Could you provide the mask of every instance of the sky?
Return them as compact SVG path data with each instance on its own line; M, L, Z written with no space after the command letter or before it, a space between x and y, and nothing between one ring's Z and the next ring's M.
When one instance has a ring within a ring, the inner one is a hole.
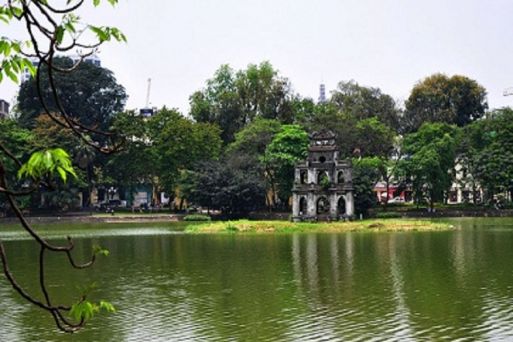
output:
M319 83L325 83L328 92L334 89L340 81L354 80L364 86L378 87L401 103L406 100L414 84L433 73L460 74L472 78L487 89L490 109L513 105L513 96L503 97L503 90L513 86L513 26L511 19L513 0L180 0L120 0L116 9L106 4L94 10L90 5L80 13L83 21L98 25L118 26L128 37L128 43L110 43L102 47L99 54L103 66L113 71L117 79L126 89L129 96L127 109L144 107L146 101L147 79L152 78L150 101L152 106L177 107L185 114L189 111L189 96L195 91L203 88L206 80L212 77L221 64L229 64L235 69L245 68L248 64L269 61L280 73L291 81L294 91L306 97L319 98ZM0 97L10 102L16 95L18 86L5 80L0 86ZM22 28L0 24L0 35L21 37Z

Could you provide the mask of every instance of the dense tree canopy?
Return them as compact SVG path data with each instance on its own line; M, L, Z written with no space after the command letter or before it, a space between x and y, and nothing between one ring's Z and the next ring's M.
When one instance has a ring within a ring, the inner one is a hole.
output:
M353 81L339 83L337 89L332 92L330 102L334 104L339 110L350 115L358 120L369 119L375 117L381 122L398 131L400 127L400 112L391 96L386 94L383 94L379 88L365 87Z
M187 199L193 203L208 209L220 210L223 214L231 217L236 216L247 215L250 211L260 210L265 207L265 188L262 182L252 173L243 172L231 168L228 164L216 161L199 163L195 171L191 172L181 185L188 188Z
M464 76L456 75L449 77L443 74L435 74L426 78L415 85L409 97L405 103L404 130L411 132L416 130L425 122L440 122L450 124L454 124L461 127L482 117L488 108L488 104L486 98L486 90L474 80Z
M259 65L250 64L247 69L236 72L227 65L221 66L215 73L213 78L207 81L206 88L191 95L190 99L191 109L191 115L196 121L217 124L222 130L222 138L225 143L233 141L235 133L257 118L276 119L289 124L294 120L292 100L292 94L288 80L280 76L270 63L264 62Z
M456 146L459 136L457 128L450 125L439 123L424 123L417 132L405 136L402 147L405 159L401 161L400 169L404 176L410 180L414 193L417 202L421 202L425 199L433 209L434 202L443 200L445 192L449 189L452 183L452 171L454 167L456 154Z
M273 193L278 196L283 206L288 207L288 200L290 196L294 179L294 167L300 161L306 158L309 141L307 132L298 125L283 125L280 132L277 133L271 142L267 147L263 157L261 159L265 169L266 176L270 183Z
M506 191L511 192L513 189L513 161L513 110L509 108L505 108L496 110L489 114L487 119L476 122L468 127L465 131L460 158L469 176L473 177L477 182L487 190L489 199L496 193L500 191Z
M261 169L261 160L265 152L267 147L271 142L276 134L280 131L282 126L279 121L271 119L266 119L258 118L236 134L235 139L226 149L227 156L233 165L242 170L253 171L257 171Z
M78 120L81 124L107 131L113 116L124 109L127 95L123 86L117 83L113 73L107 69L84 61L71 73L65 73L54 71L54 81L62 106L69 116ZM37 118L44 110L40 102L36 79L33 78L22 84L18 96L18 109L20 113L20 123L25 127L34 127ZM40 72L42 95L50 110L56 113L60 112L49 85L48 68L42 67ZM73 61L66 57L58 57L53 60L57 67L69 67L73 66Z
M154 149L154 164L158 171L162 180L165 189L168 193L172 193L182 169L192 169L197 163L218 158L221 150L220 130L217 126L207 123L198 123L186 118L176 111L163 108L154 115L149 123L150 127L150 134L152 141L152 149Z
M382 162L379 158L373 157L369 158L353 159L353 179L355 207L355 213L358 215L367 215L369 209L375 206L377 200L374 191L374 186L380 179L380 175L379 171L382 166Z
M33 132L21 127L15 120L9 119L0 120L0 141L3 147L12 153L18 160L26 160L31 153L35 151L35 147L34 145L36 140ZM16 180L16 171L18 167L13 159L2 153L0 156L0 163L7 169L11 182Z

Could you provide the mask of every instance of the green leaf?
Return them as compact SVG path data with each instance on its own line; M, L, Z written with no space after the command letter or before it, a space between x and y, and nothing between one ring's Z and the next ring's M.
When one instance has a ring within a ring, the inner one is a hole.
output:
M58 46L59 45L62 43L65 31L63 27L62 26L58 26L55 32L55 38Z
M101 255L108 256L110 252L109 251L108 249L102 248L102 247L98 245L94 245L93 248L93 253L96 255Z
M94 315L100 312L100 311L104 311L112 313L116 311L115 307L108 301L102 300L97 304L86 300L83 300L79 302L72 305L69 315L77 321L82 320L87 321L94 317Z
M76 178L77 176L75 170L73 169L70 157L67 152L59 148L34 152L29 159L28 162L23 165L18 172L18 178L28 177L36 180L40 180L44 177L48 176L52 177L58 175L63 182L67 182L67 174L70 174Z
M108 312L116 312L116 310L114 306L109 302L102 300L101 300L99 304L100 308Z

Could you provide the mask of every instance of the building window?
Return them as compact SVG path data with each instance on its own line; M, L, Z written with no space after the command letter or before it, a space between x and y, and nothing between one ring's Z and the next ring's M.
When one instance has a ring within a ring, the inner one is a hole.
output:
M321 197L317 202L317 214L325 214L329 212L329 203L326 197Z
M307 171L302 170L301 172L300 170L300 184L306 184L307 182Z

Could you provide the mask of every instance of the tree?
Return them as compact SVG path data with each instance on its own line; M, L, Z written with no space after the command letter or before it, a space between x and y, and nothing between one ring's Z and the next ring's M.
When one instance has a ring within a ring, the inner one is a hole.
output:
M489 199L492 199L494 194L503 191L513 192L513 166L511 162L513 155L513 110L510 108L503 108L490 112L486 119L478 121L466 127L462 140L460 154L460 158L462 165L466 170L467 177L471 177L471 180L485 188Z
M235 84L242 108L245 113L247 122L251 122L258 117L269 119L276 119L284 123L292 123L294 119L294 115L290 103L292 94L290 84L287 78L281 77L269 62L263 62L259 65L249 64L246 70L239 71L236 76Z
M369 209L375 206L376 202L376 196L374 192L374 187L377 181L379 181L380 175L379 171L383 161L376 157L369 158L353 159L353 184L354 190L355 210L356 214L367 215Z
M488 108L488 104L486 100L486 90L475 81L464 76L456 75L449 77L443 74L435 74L426 78L415 85L409 97L405 103L406 108L405 112L403 125L406 132L414 132L425 122L438 122L450 124L454 124L460 127L468 124L482 117Z
M332 103L315 105L315 113L304 125L307 131L312 132L319 131L325 129L333 131L336 136L336 143L340 150L341 157L346 158L351 157L358 145L358 136L356 126L358 121L351 115L341 111Z
M365 87L353 81L339 83L337 89L332 92L330 102L334 104L339 110L352 116L358 121L375 117L381 122L397 131L400 129L400 112L391 96L386 94L383 94L379 88Z
M31 131L32 131L35 137L34 142L36 148L41 149L47 147L52 148L61 147L67 151L71 151L76 148L76 146L80 144L80 138L75 135L69 130L63 130L61 126L54 121L47 115L41 115L34 119L34 125Z
M77 120L85 126L92 127L105 131L109 128L113 115L123 110L127 97L124 87L117 83L113 73L107 69L88 62L83 62L71 73L55 72L54 80L61 104L70 117ZM36 79L32 78L22 84L18 96L18 109L20 113L20 122L25 127L34 127L36 118L45 111L38 98L38 87ZM42 66L39 75L43 98L47 104L49 110L57 113L58 109L49 84L49 76L48 67ZM71 68L74 63L70 58L64 57L54 58L54 65L58 68Z
M385 199L385 209L388 204L388 195L391 180L396 170L400 156L400 150L396 143L397 137L394 131L389 127L379 121L375 118L366 119L358 122L356 126L358 138L357 139L357 146L362 146L359 148L360 156L365 157L373 162L359 163L366 166L361 168L363 174L369 174L370 171L365 172L372 167L375 167L381 178L385 183L387 196Z
M319 131L323 129L327 129L335 133L337 146L339 147L341 153L341 157L348 158L355 156L364 156L387 155L392 147L395 134L394 130L380 121L377 117L373 117L359 120L352 115L341 111L331 102L326 104L320 104L315 107L315 113L311 117L304 125L309 132Z
M258 118L236 134L234 142L227 146L226 153L231 165L239 169L246 171L258 171L261 167L260 161L264 154L268 145L270 144L276 134L280 131L282 126L278 120Z
M112 180L113 184L121 189L127 189L130 194L134 192L137 185L144 183L152 183L156 188L158 183L158 168L155 164L157 159L150 135L150 124L147 119L139 115L134 111L125 111L115 116L112 129L117 134L125 137L122 150L112 156L106 161L104 169L106 177ZM154 167L147 167L151 165Z
M227 65L222 65L215 73L212 79L207 80L206 88L196 92L190 96L191 115L196 121L217 124L221 129L221 137L225 143L232 142L236 133L257 118L276 119L285 123L292 123L294 119L291 88L287 79L280 76L270 63L264 62L259 65L250 64L247 69L236 72Z
M6 182L12 186L21 187L22 185L17 176L19 165L15 160L27 160L34 151L36 150L35 145L36 140L32 132L19 126L19 125L15 120L9 119L2 119L0 122L0 148L2 149L2 153L0 153L0 164L5 170L5 174ZM2 190L0 190L0 210L5 212L9 210L9 206L3 195Z
M10 25L20 24L25 28L28 35L28 41L13 39L4 36L0 38L0 82L5 76L16 82L19 74L26 68L34 74L37 87L37 95L43 112L64 128L73 131L86 143L105 153L112 153L116 146L99 146L97 142L87 138L91 134L112 137L108 132L102 132L96 127L91 127L77 120L62 104L61 95L55 85L56 73L65 72L72 72L76 65L69 68L59 66L53 63L57 53L81 48L84 54L92 54L103 42L111 40L126 41L125 37L117 28L92 26L82 23L76 13L85 2L80 0L68 0L60 7L55 7L47 1L12 0L0 7L0 20ZM17 201L25 196L38 191L41 186L51 186L56 179L63 182L75 175L70 156L61 148L47 149L33 152L27 159L12 152L4 140L0 140L0 195L8 204L10 209L14 212L23 228L33 239L41 250L38 259L39 288L42 299L31 294L17 282L15 276L9 267L8 256L2 242L0 240L0 257L4 273L8 282L21 297L51 315L57 327L66 332L73 332L82 328L93 315L101 310L114 311L113 307L110 303L102 301L98 303L92 302L86 294L82 293L74 304L68 306L55 304L47 289L45 274L46 257L50 252L66 256L71 266L76 269L86 268L94 263L98 254L108 254L104 249L94 248L90 261L83 264L77 263L73 253L74 245L71 238L63 245L52 243L41 237L25 218ZM48 72L48 83L43 91L41 77L44 68ZM29 59L28 56L37 56L36 68ZM91 32L94 38L88 41L86 32ZM44 93L50 88L50 98L45 98ZM93 0L93 5L98 6L102 0ZM15 167L13 171L7 164L6 159ZM14 183L9 181L16 177L21 181ZM113 6L118 0L108 0ZM55 104L55 109L50 111L51 104ZM80 97L81 93L72 95Z
M247 215L251 211L262 209L265 204L265 189L261 181L251 173L243 173L230 167L225 163L214 161L209 162L200 163L194 172L189 173L183 184L188 189L187 198L193 203L205 207L209 209L220 210L223 214L231 217L235 217Z
M177 111L164 108L156 113L151 119L149 123L149 136L152 142L153 155L155 158L154 163L166 191L170 194L174 193L174 189L177 183L181 170L192 169L200 161L206 161L219 158L222 142L220 135L220 129L215 125L207 123L197 123L184 117Z
M300 161L306 158L309 141L308 135L302 127L297 125L283 125L280 132L276 135L266 149L263 157L261 161L264 166L266 177L270 185L273 196L279 198L284 207L288 207L288 200L291 195L291 190L293 185L295 165Z
M359 148L359 152L361 156L370 157L374 156L387 160L394 149L394 143L396 135L394 131L389 127L381 122L375 117L359 121L356 125L356 130L357 136L355 145Z
M402 147L405 158L401 161L399 166L402 174L411 181L414 194L417 204L425 198L429 204L432 210L436 201L443 200L444 194L450 187L452 183L452 171L454 167L456 152L456 145L459 138L459 130L455 127L447 124L437 123L424 123L417 132L405 136Z

